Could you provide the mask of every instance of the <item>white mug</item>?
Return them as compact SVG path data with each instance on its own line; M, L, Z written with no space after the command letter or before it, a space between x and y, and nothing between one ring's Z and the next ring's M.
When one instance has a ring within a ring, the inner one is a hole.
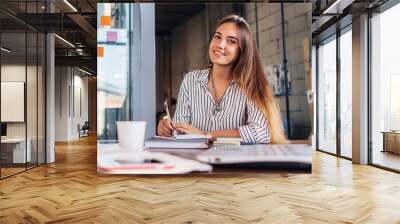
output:
M144 145L145 134L146 126L146 121L117 121L116 124L117 124L117 128L118 142L120 147L124 149L131 150L142 150Z

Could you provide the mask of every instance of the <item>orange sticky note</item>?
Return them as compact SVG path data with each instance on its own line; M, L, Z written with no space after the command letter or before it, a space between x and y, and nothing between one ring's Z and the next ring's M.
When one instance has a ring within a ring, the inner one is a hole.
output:
M104 57L104 47L97 47L97 57Z
M111 17L109 16L101 16L100 18L100 22L101 26L110 26L111 24Z

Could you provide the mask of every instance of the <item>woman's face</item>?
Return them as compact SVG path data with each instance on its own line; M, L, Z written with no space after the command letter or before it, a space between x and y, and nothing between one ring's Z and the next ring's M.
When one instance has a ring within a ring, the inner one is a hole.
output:
M209 47L209 55L210 59L213 64L217 64L223 66L227 66L231 65L235 62L238 57L240 52L239 43L239 28L233 23L224 23L218 27L213 37Z

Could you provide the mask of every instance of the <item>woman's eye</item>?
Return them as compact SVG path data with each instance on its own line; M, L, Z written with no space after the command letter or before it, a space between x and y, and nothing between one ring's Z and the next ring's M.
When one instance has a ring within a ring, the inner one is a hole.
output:
M236 41L234 40L228 40L228 43L232 44L236 44Z
M217 39L221 39L221 37L217 35L215 35L214 38Z

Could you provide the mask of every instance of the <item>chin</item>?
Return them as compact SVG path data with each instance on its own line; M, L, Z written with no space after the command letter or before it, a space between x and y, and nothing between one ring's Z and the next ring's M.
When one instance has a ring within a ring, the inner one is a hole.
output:
M230 65L233 63L230 61L224 60L214 59L216 58L212 59L214 58L211 59L212 64L220 65L221 66L225 66Z
M232 63L226 62L214 62L212 63L220 66L228 66L232 65Z

